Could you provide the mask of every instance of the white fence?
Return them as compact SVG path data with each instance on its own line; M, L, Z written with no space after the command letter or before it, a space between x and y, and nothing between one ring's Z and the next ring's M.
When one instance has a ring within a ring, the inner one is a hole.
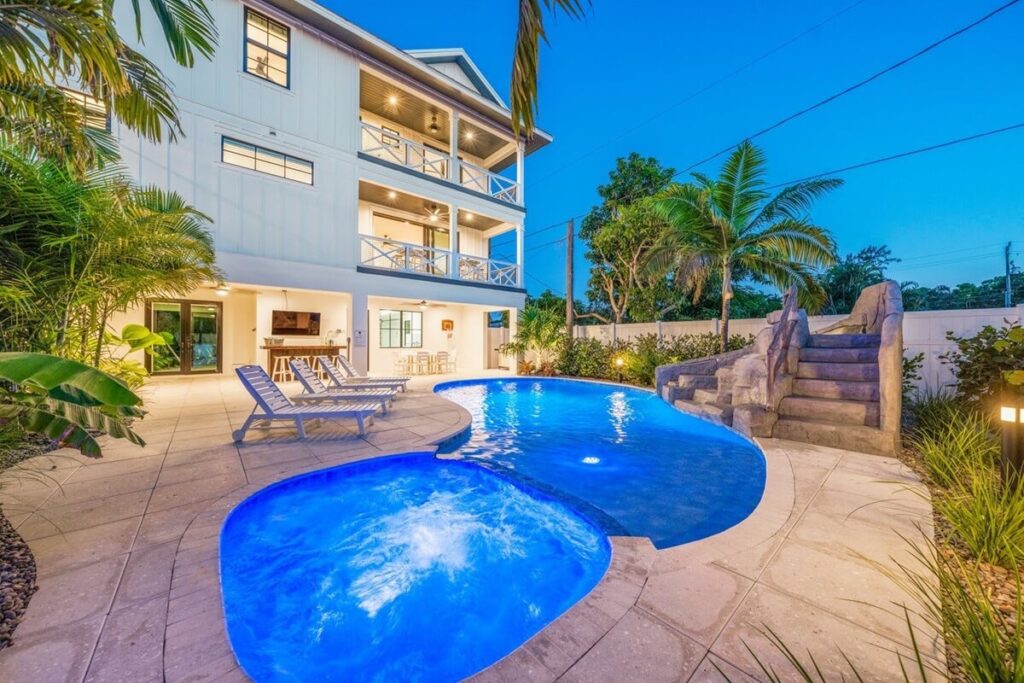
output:
M904 338L905 356L924 353L924 363L920 373L922 377L921 385L933 389L953 384L955 380L949 368L938 357L956 347L945 338L948 330L961 337L973 335L987 325L1002 327L1006 321L1024 323L1024 304L1011 308L910 312L904 315ZM712 332L719 333L719 320L577 326L575 331L578 338L596 338L606 342L617 340L629 340L645 334L656 334L665 337ZM756 334L766 325L763 318L730 320L730 334ZM812 332L846 316L810 316L809 322Z

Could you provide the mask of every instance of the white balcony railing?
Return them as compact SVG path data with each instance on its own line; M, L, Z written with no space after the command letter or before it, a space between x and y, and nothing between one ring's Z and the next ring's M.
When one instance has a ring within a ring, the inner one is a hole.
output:
M519 287L519 267L515 264L462 254L427 246L412 244L375 236L361 235L361 264L366 267L431 276L443 279L482 283L510 287Z
M519 183L464 160L459 160L460 182L462 186L510 203L519 203Z
M426 175L455 182L464 187L510 203L520 204L520 183L465 160L453 159L447 152L404 137L395 131L389 130L361 121L361 151L368 155L415 170Z
M410 168L429 176L445 179L449 179L449 171L450 157L446 151L433 148L406 138L393 131L388 131L365 122L361 122L361 149L365 153L378 158Z

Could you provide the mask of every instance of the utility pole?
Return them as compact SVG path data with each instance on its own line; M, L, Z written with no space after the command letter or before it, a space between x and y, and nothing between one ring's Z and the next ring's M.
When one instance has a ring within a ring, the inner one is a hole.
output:
M573 277L574 249L574 220L570 218L567 224L566 247L566 319L567 333L571 340L574 336L574 301L573 290L574 286Z
M1010 255L1011 253L1011 242L1008 242L1005 247L1004 255L1005 269L1005 282L1004 303L1004 307L1008 308L1012 307L1011 263Z

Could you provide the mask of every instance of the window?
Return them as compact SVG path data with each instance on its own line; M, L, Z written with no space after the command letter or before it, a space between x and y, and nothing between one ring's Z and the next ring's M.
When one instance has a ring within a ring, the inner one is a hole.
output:
M229 164L311 185L313 184L313 163L302 159L254 145L229 138L222 137L222 161Z
M68 99L82 107L83 113L83 121L85 126L93 129L110 131L110 122L105 102L88 93L62 87L60 89Z
M380 348L422 348L422 312L413 311L384 310L380 312Z
M267 17L246 8L245 13L245 72L287 88L289 87L290 31L288 27Z

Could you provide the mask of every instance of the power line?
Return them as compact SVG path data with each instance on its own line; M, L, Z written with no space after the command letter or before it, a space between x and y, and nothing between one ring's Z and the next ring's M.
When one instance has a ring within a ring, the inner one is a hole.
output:
M764 189L774 189L828 175L833 175L919 154L944 148L1019 129L1024 128L1024 122L1015 124L920 148L915 149L852 165L815 174L794 180L769 186Z
M722 84L819 29L837 18L867 1L859 0L845 7L789 39L779 44L730 72L696 90L612 138L606 138L603 143L590 149L573 160L557 168L546 175L530 181L534 183L543 181L576 164L598 151L607 147L630 134L646 126L650 123Z
M947 42L973 29L1014 5L1021 0L1011 0L971 23L951 33L908 56L875 73L870 76L784 118L744 138L744 140L752 140L757 138L861 88L923 56ZM694 169L736 148L739 143L734 143L695 163L688 166L675 174L676 176Z

